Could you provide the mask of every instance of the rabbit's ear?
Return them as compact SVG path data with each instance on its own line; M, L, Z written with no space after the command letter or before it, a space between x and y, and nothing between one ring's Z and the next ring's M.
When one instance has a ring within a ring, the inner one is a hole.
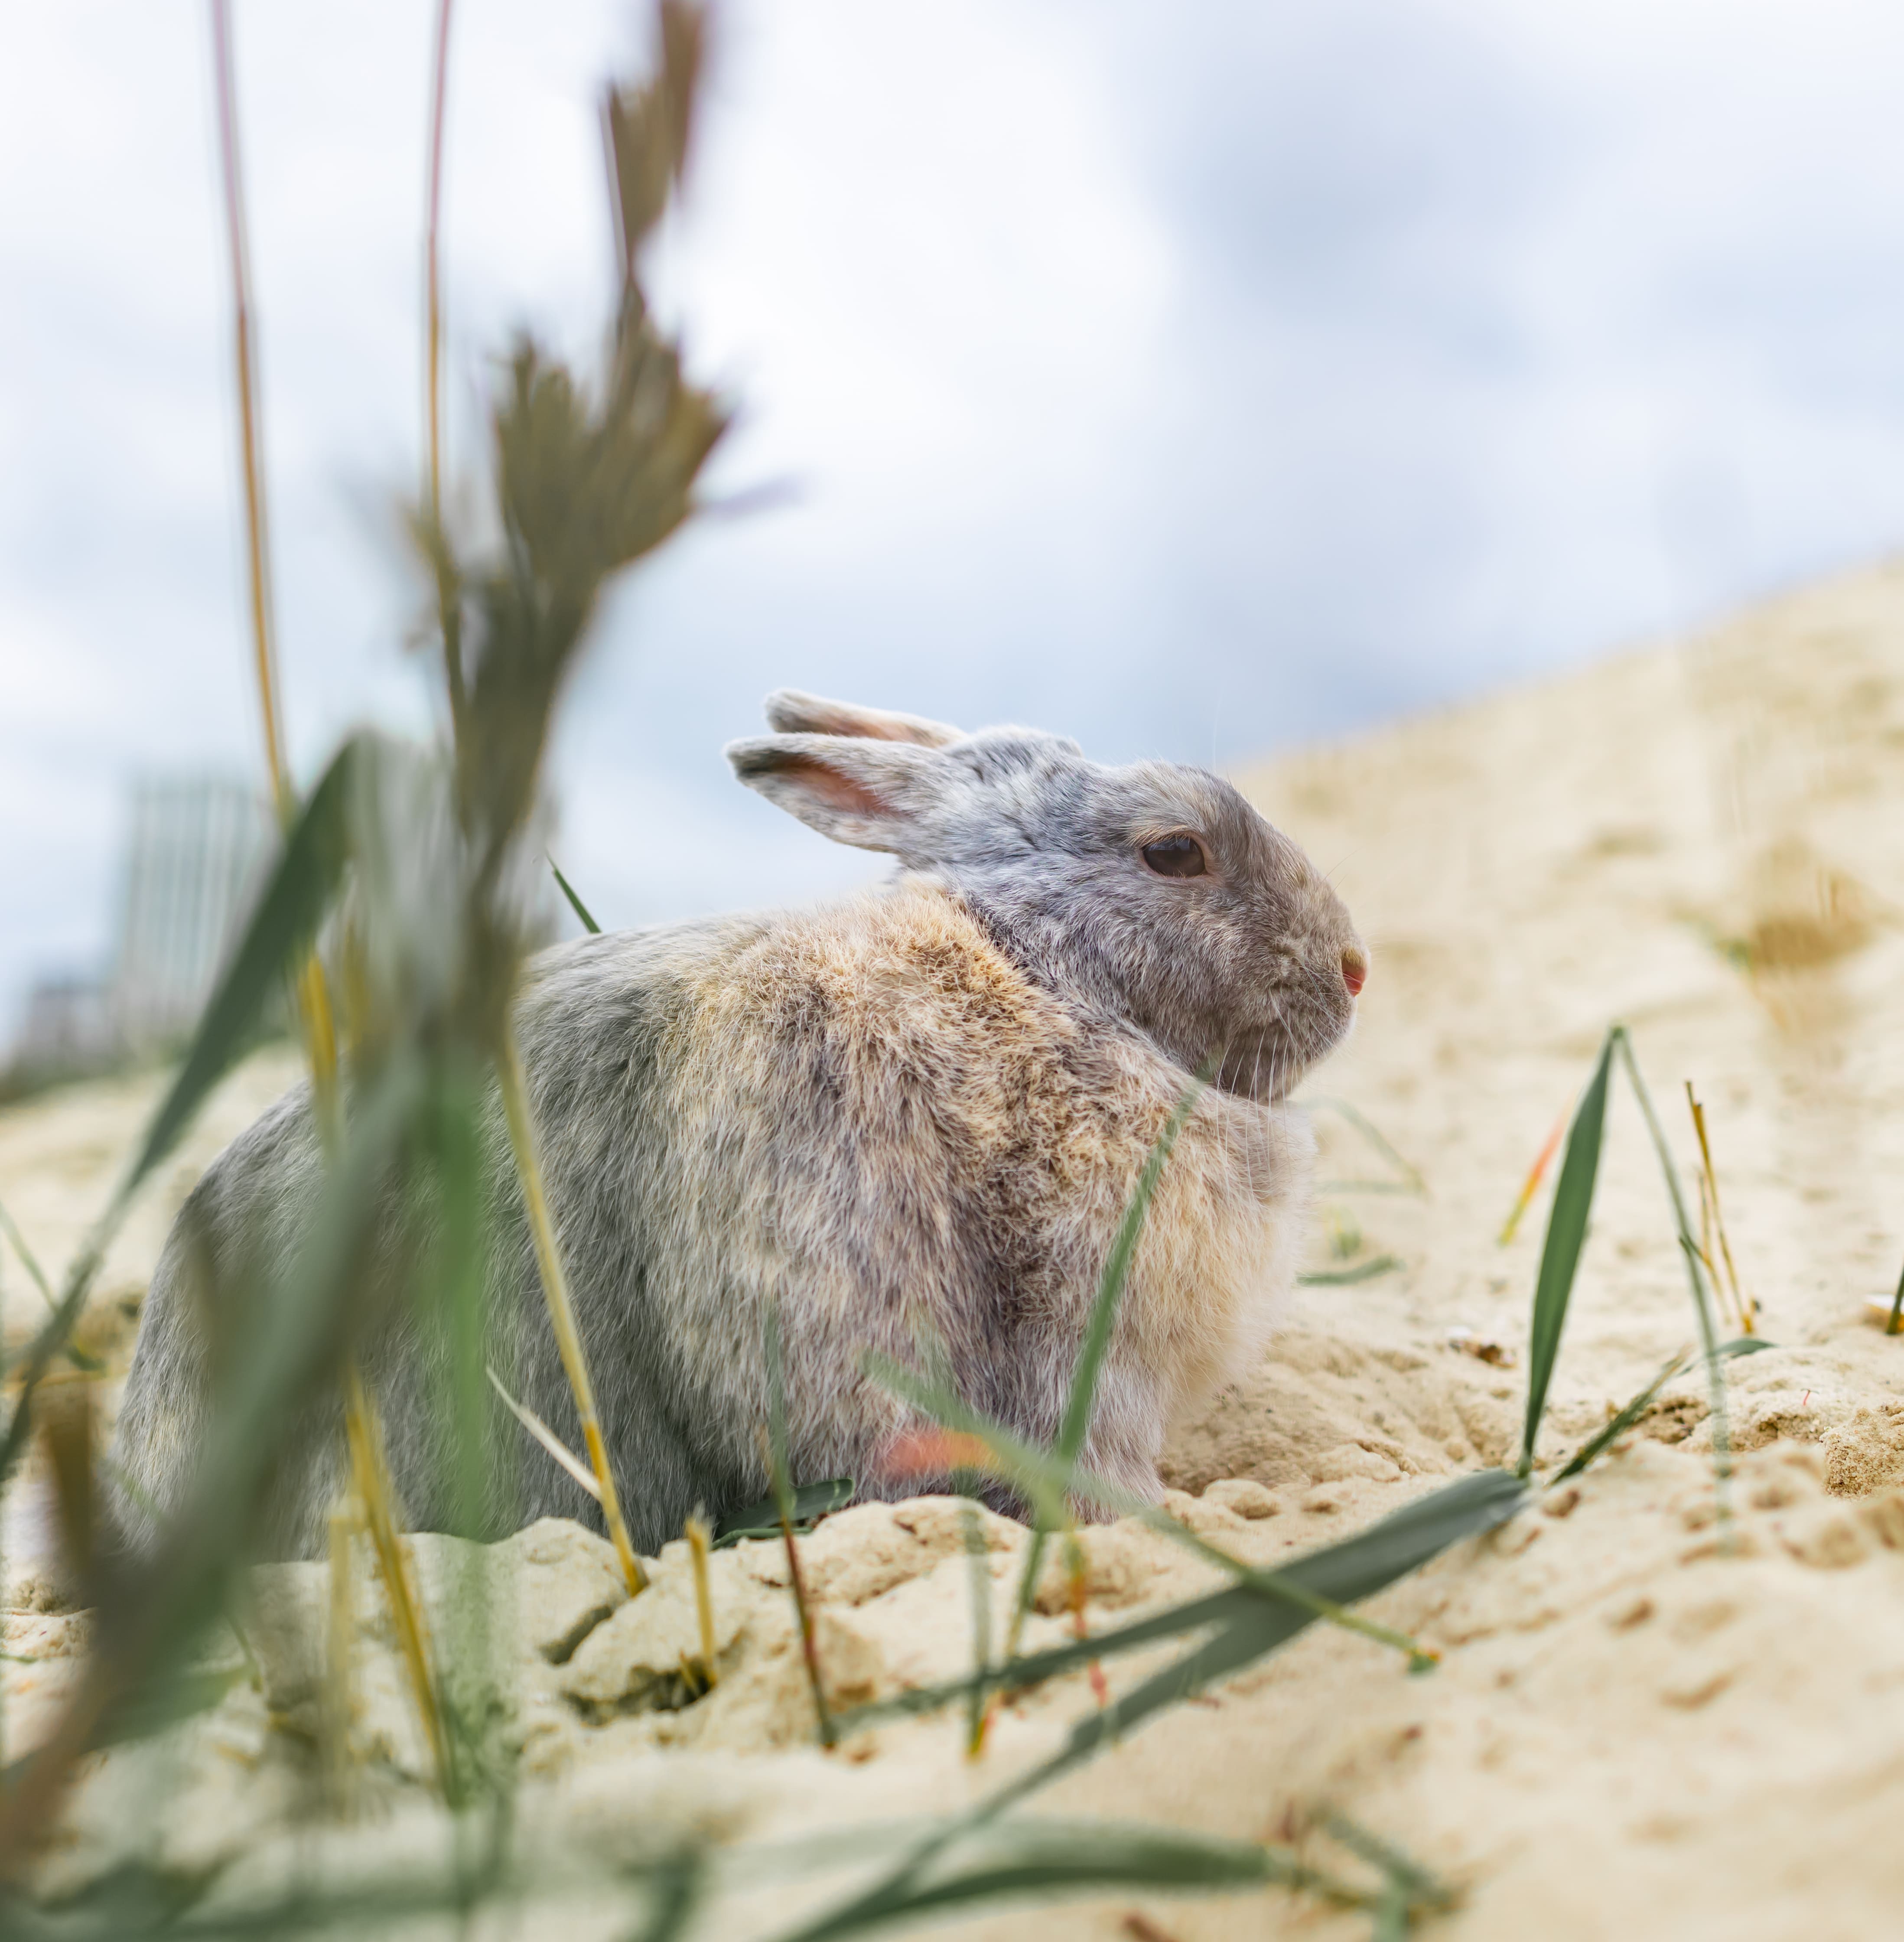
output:
M917 856L929 848L926 826L956 782L955 766L935 752L910 743L802 733L736 740L724 750L739 780L837 842L874 850Z
M960 729L906 714L856 706L785 688L767 696L764 708L769 725L780 734L799 733L912 743L929 748L941 748L964 738Z

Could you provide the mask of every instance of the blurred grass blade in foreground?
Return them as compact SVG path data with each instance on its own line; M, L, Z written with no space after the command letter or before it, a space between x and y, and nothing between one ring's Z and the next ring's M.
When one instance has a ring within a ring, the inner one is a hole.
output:
M0 1873L5 1873L48 1822L83 1752L115 1732L118 1710L179 1672L207 1626L223 1608L230 1573L243 1558L272 1468L311 1395L331 1384L352 1327L383 1190L397 1163L406 1130L424 1097L424 1073L418 1061L395 1061L354 1113L350 1141L326 1181L305 1247L262 1277L235 1310L235 1340L222 1357L203 1451L188 1493L151 1554L130 1567L98 1606L92 1653L51 1736L26 1758L22 1778L0 1799Z
M1337 1909L1377 1908L1393 1891L1390 1878L1364 1888L1322 1869L1290 1849L1134 1823L1026 1817L984 1825L884 1894L849 1905L798 1930L786 1942L830 1942L989 1903L1051 1899L1146 1888L1167 1893L1220 1894L1278 1886L1311 1895ZM1422 1907L1446 1905L1439 1890Z
M136 1192L177 1141L210 1092L249 1046L271 1000L306 953L341 881L347 856L346 807L357 744L352 740L338 752L293 826L232 961L211 997L178 1074L151 1120L135 1156L69 1269L59 1302L26 1352L18 1378L19 1392L0 1455L0 1484L11 1476L25 1446L34 1390L54 1355L62 1350L78 1319L98 1269Z

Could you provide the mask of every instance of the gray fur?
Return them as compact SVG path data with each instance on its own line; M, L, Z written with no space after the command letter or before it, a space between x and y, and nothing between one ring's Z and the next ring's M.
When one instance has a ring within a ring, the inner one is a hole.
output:
M767 704L777 734L729 746L739 778L834 839L892 853L902 869L884 890L822 908L590 937L534 960L515 1012L557 1222L619 1488L638 1545L654 1551L699 1502L716 1515L764 1494L762 1318L770 1300L782 1317L794 1466L802 1481L852 1475L866 1494L904 1494L929 1481L886 1467L908 1418L861 1370L868 1348L913 1362L942 1356L969 1399L1036 1439L1051 1436L1103 1259L1145 1153L1195 1068L1220 1053L1218 1083L1194 1113L1148 1220L1103 1384L1088 1460L1126 1487L1154 1496L1164 1428L1257 1349L1292 1276L1307 1192L1308 1133L1281 1098L1351 1023L1345 955L1362 951L1343 907L1298 850L1217 776L1160 763L1100 767L1062 738L1011 727L966 735L944 725L782 692ZM118 1461L160 1507L179 1501L203 1426L206 1288L231 1276L240 1246L288 1251L314 1199L320 1167L303 1091L283 1100L213 1163L176 1223L149 1291L119 1429ZM546 1318L498 1113L493 1115L495 1358L522 1398L577 1447L580 1434ZM428 1396L437 1349L407 1319L366 1350L400 1495L419 1528L450 1521ZM314 1411L274 1490L264 1548L285 1555L316 1551L342 1470L337 1414ZM598 1520L580 1489L527 1443L491 1505L491 1529L552 1513ZM1140 852L1160 835L1198 832L1212 868L1189 881L1153 875ZM118 1513L137 1539L151 1527L122 1499Z

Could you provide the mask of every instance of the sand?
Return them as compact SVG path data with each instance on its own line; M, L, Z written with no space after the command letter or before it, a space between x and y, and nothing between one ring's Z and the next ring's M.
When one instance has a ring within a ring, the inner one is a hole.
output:
M1171 1507L1241 1557L1267 1564L1338 1539L1456 1474L1511 1457L1523 1405L1527 1307L1546 1213L1544 1193L1510 1246L1496 1239L1520 1183L1616 1017L1627 1024L1688 1184L1694 1151L1683 1082L1703 1098L1734 1254L1775 1348L1729 1367L1735 1534L1722 1541L1703 1377L1680 1379L1615 1454L1491 1537L1463 1543L1367 1608L1442 1654L1425 1677L1370 1642L1321 1626L1223 1688L1159 1719L1039 1805L1258 1839L1301 1837L1331 1804L1403 1846L1462 1895L1428 1931L1446 1937L1792 1937L1888 1932L1904 1881L1904 1343L1871 1325L1904 1251L1904 566L1885 565L1795 593L1693 639L1278 761L1241 780L1333 875L1370 942L1374 967L1355 1040L1305 1090L1358 1108L1421 1176L1426 1191L1325 1190L1310 1266L1335 1273L1392 1254L1400 1265L1362 1282L1308 1287L1268 1356L1174 1440ZM1026 1698L975 1768L951 1717L881 1726L831 1757L816 1749L778 1547L746 1544L715 1559L721 1686L684 1706L678 1658L695 1640L683 1548L664 1554L656 1591L626 1604L598 1539L550 1524L495 1551L500 1649L516 1669L526 1824L595 1855L688 1831L737 1842L932 1811L979 1795L1043 1752L1095 1701L1082 1676ZM121 1854L161 1772L170 1804L145 1851L235 1902L282 1876L294 1849L265 1830L308 1784L318 1570L286 1567L259 1580L262 1677L170 1741L96 1762L44 1865L49 1890L82 1886ZM962 1671L971 1653L972 1570L957 1509L929 1499L843 1513L807 1545L828 1680L848 1702ZM1617 1091L1596 1214L1542 1444L1550 1460L1587 1435L1694 1333L1659 1174L1629 1095ZM0 1114L0 1193L51 1262L77 1241L158 1081L76 1089ZM323 1836L366 1868L428 1842L426 1766L375 1593L363 1582L357 1682L365 1793L354 1830ZM1216 1937L1365 1935L1369 1923L1270 1892L1200 1901L1139 1896L986 1917L975 1933L1079 1937ZM126 1310L193 1172L283 1080L281 1054L233 1080L112 1257L94 1338L123 1353ZM1208 1568L1153 1534L1123 1524L1088 1533L1088 1625L1102 1631L1214 1582ZM41 1610L9 1616L8 1744L44 1730L84 1632L83 1616ZM1325 1178L1404 1185L1407 1177L1332 1107L1318 1105ZM767 1934L839 1884L742 1897L708 1931ZM609 1904L579 1888L527 1924L574 1940L618 1932ZM984 1579L1003 1613L1024 1534L987 1518ZM7 1330L30 1326L38 1297L8 1264ZM416 1547L427 1588L464 1556L445 1540ZM1068 1635L1055 1583L1033 1638ZM15 1558L34 1538L30 1502L9 1521ZM12 1597L49 1602L29 1573Z

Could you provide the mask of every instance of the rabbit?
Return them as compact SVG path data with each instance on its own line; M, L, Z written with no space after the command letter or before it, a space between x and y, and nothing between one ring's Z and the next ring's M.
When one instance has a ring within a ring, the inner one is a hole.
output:
M861 1496L904 1496L947 1480L904 1473L895 1453L923 1448L917 1420L863 1368L868 1350L941 1372L972 1405L1040 1445L1054 1439L1106 1258L1149 1152L1201 1068L1211 1073L1149 1204L1097 1389L1083 1463L1122 1491L1155 1502L1166 1430L1254 1363L1292 1287L1307 1213L1314 1141L1290 1089L1349 1031L1369 960L1342 902L1299 848L1214 773L1160 762L1100 767L1067 738L1012 726L975 732L782 690L765 703L771 733L726 748L738 780L828 837L898 859L885 886L813 908L585 936L532 959L514 1013L554 1213L618 1493L636 1547L653 1553L698 1506L716 1518L767 1493L765 1311L778 1309L791 1469L800 1481L851 1477ZM118 1463L132 1482L119 1507L145 1542L187 1485L204 1410L205 1355L191 1267L251 1236L289 1246L322 1174L307 1089L297 1089L224 1150L182 1209L146 1298L118 1432ZM576 1448L579 1425L549 1323L498 1107L491 1108L494 1359L523 1401ZM364 1349L400 1502L418 1528L451 1528L455 1517L427 1403L427 1348L412 1320ZM344 1471L340 1408L327 1401L279 1467L260 1540L264 1555L314 1555ZM511 1424L522 1455L493 1492L485 1536L551 1514L602 1524L591 1498Z

